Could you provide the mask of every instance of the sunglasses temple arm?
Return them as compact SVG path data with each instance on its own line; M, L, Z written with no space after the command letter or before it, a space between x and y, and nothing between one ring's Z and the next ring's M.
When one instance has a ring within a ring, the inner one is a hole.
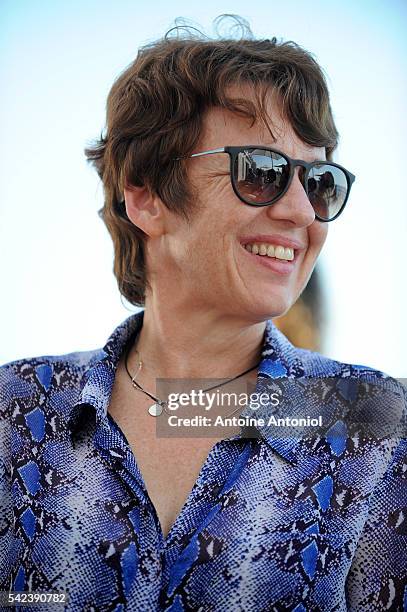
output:
M191 158L198 157L207 155L211 154L222 153L226 152L224 147L216 149L195 153L191 155L177 158L175 159L178 160Z

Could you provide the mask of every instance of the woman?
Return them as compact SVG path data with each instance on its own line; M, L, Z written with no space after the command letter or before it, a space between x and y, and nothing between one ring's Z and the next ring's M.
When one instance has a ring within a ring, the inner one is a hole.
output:
M66 592L68 610L296 610L401 610L406 598L407 547L406 524L406 440L400 435L367 437L347 416L368 410L393 411L402 420L406 398L399 383L372 369L340 363L292 346L270 320L286 312L303 291L326 239L329 224L343 212L355 176L332 160L338 139L323 73L310 54L294 43L271 40L212 40L186 36L174 39L167 37L141 49L135 61L117 78L108 97L106 134L85 152L102 179L106 198L101 215L112 237L115 251L114 270L120 291L133 305L145 307L116 328L102 350L21 360L2 366L1 393L4 468L1 516L1 586L4 591ZM263 404L209 406L210 391L236 392L253 388L267 396ZM201 419L196 427L171 422L181 414L181 391L188 395L183 417L191 414L193 392L203 392L195 416L213 416L209 430ZM313 415L322 427L288 425L279 430L268 419L274 412L283 417ZM214 425L215 415L241 417L224 428Z

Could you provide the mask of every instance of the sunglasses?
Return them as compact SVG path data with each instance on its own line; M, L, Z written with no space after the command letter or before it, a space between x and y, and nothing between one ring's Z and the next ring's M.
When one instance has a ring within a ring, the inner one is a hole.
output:
M239 199L246 204L253 206L265 206L273 204L286 193L293 179L295 166L300 166L299 177L318 220L324 222L328 222L337 218L344 210L355 176L343 167L338 164L328 161L316 161L309 163L303 160L292 159L285 154L274 149L252 145L246 146L228 146L212 150L197 153L176 159L185 159L220 153L228 153L230 158L230 173L233 190Z

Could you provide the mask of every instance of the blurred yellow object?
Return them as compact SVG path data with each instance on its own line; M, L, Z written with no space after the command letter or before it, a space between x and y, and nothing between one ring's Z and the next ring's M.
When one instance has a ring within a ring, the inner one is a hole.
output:
M289 340L293 344L298 347L320 352L323 344L323 332L326 312L324 295L322 290L321 275L317 267L315 268L307 284L300 297L286 314L273 320L276 325Z

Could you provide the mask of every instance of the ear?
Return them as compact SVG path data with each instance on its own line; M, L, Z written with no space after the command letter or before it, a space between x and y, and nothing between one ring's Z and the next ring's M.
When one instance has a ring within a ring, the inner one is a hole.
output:
M124 193L126 212L129 219L146 234L151 237L156 237L164 234L164 205L159 197L151 193L150 189L146 185L141 187L131 185L124 187Z

